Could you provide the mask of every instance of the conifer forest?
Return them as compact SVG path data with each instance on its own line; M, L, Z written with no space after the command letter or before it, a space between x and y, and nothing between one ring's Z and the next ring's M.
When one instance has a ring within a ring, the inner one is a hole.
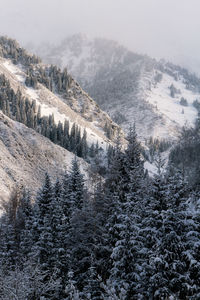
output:
M0 0L0 300L200 300L200 62L199 19L200 4L199 0L133 0L95 0Z

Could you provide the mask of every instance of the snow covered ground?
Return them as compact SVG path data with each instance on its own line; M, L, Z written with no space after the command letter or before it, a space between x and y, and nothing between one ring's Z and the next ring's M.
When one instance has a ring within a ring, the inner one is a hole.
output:
M17 80L22 83L26 82L25 81L25 78L23 73L22 72L20 68L13 64L10 60L5 60L3 64L6 69L16 76Z
M62 97L53 93L42 85L40 83L38 89L35 89L25 86L25 74L22 67L19 65L14 65L10 60L0 59L0 72L4 73L9 80L10 80L11 84L15 91L19 88L24 96L36 101L36 104L41 106L41 116L48 116L54 113L54 118L56 123L60 122L64 123L65 119L69 121L71 127L75 121L81 130L82 135L85 128L87 132L87 140L90 145L98 141L100 147L102 147L105 151L107 148L109 143L113 143L105 136L104 127L106 122L110 123L117 128L117 125L113 123L109 116L98 108L95 102L73 81L72 93L76 93L76 99L74 96L70 98L75 108L74 110L62 99ZM87 107L87 113L85 118L81 116L81 108L83 104ZM93 120L90 120L91 115Z
M162 115L165 119L182 127L186 125L189 126L194 126L194 123L197 116L197 111L193 105L193 103L196 99L200 99L200 95L196 93L196 94L189 90L185 89L185 84L181 81L176 81L172 80L172 77L167 74L163 74L162 81L151 88L151 91L147 91L147 96L146 101L153 105L154 111ZM170 95L170 89L169 88L173 83L177 90L180 90L181 94L177 94L173 99ZM179 103L182 97L186 99L188 103L188 106L183 106ZM158 135L159 137L159 132Z

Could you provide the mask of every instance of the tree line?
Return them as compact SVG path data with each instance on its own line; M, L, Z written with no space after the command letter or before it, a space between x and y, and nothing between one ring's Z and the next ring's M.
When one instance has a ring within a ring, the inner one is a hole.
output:
M53 142L63 147L68 150L77 154L77 156L85 158L90 157L90 153L92 153L92 149L88 146L87 141L87 133L85 129L83 133L81 133L81 130L77 124L73 123L70 130L70 125L68 120L65 120L64 124L59 121L57 125L54 119L54 115L52 114L48 116L41 116L41 107L37 105L35 100L31 101L27 98L23 97L21 92L18 88L16 94L10 85L10 82L6 79L4 75L0 75L0 108L3 112L7 116L12 119L22 123L28 127L33 129L49 139ZM91 147L95 147L92 144Z
M57 92L61 94L67 94L68 89L70 86L72 81L72 77L68 73L66 68L62 71L56 66L52 65L49 67L45 67L41 65L41 60L39 57L30 54L18 44L16 40L10 39L6 37L0 37L0 56L7 59L11 59L14 64L21 64L25 67L26 71L26 77L25 84L32 87L37 88L38 82L45 85L49 89L52 91Z

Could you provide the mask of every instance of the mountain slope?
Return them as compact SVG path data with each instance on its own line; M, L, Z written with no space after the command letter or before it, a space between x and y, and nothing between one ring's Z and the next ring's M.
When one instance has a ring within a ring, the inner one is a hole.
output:
M54 180L64 174L65 170L69 170L71 161L74 157L74 154L59 146L52 143L49 139L44 137L33 130L20 123L11 120L0 111L0 199L7 199L12 189L16 187L16 184L25 186L30 189L31 193L37 191L44 179L45 173L46 171ZM88 164L83 159L79 159L81 170L87 175Z
M117 127L112 121L107 115L107 114L101 111L93 100L73 81L70 91L72 91L72 95L66 104L59 95L54 94L41 84L38 84L37 89L25 86L25 73L19 68L21 67L16 66L10 61L4 59L0 59L0 74L4 74L11 84L11 87L17 92L18 88L19 88L23 96L28 99L36 101L37 106L41 106L41 116L48 116L54 113L54 119L57 124L60 120L63 124L66 118L72 126L74 122L79 125L82 129L87 128L88 138L90 143L98 141L106 149L106 144L109 140L103 131L106 121L114 124L112 125ZM81 115L82 107L84 104L87 108L84 113L84 116ZM68 105L70 101L72 104ZM81 106L81 102L84 103Z
M120 127L112 121L110 117L100 109L93 99L88 96L66 70L62 72L55 66L48 66L41 63L40 59L33 55L28 54L24 49L20 47L16 41L4 37L0 37L0 198L7 198L12 188L21 183L32 191L36 191L43 180L46 170L53 179L61 175L69 167L74 154L68 150L72 151L80 156L88 159L89 152L79 155L80 146L89 149L97 143L99 148L105 150L111 145L115 144L115 139L119 131L124 142L123 133ZM80 165L87 178L88 176L88 163L82 159L79 159Z
M81 35L75 35L64 40L59 46L45 48L44 46L37 50L47 62L52 62L56 63L62 67L66 66L73 75L83 87L97 102L123 129L127 130L130 123L136 122L137 131L139 136L142 140L149 138L149 136L156 138L167 138L172 140L176 139L181 127L186 124L190 126L194 124L198 112L192 103L196 100L200 101L200 80L195 76L184 69L164 61L157 61L146 56L139 55L132 52L123 47L116 42L103 39L89 39L85 36Z
M20 61L20 53L17 61L15 62L12 48L19 52L21 48L15 41L1 38L0 41L0 51L2 46L7 50L6 55L0 53L3 56L0 59L0 74L4 74L9 81L11 86L16 92L19 88L23 96L28 98L31 100L36 100L36 104L41 106L41 114L44 116L48 116L53 113L57 124L60 120L62 122L66 119L68 120L71 126L74 122L81 128L82 132L86 128L88 134L87 138L90 143L98 141L101 146L105 149L107 144L111 142L105 131L106 124L111 129L113 140L119 130L123 136L123 134L119 126L116 125L106 113L102 111L92 98L89 97L87 93L84 92L76 81L67 72L66 76L70 83L66 85L66 90L59 92L55 84L55 80L51 78L49 74L52 67L43 64L37 60L32 63ZM30 69L34 80L38 80L36 86L32 86L26 83L30 75ZM52 73L55 72L58 78L64 74L58 68L54 67ZM41 80L52 80L52 85L51 89L47 87L46 81L40 83ZM31 56L25 52L29 60ZM9 46L9 52L7 49Z

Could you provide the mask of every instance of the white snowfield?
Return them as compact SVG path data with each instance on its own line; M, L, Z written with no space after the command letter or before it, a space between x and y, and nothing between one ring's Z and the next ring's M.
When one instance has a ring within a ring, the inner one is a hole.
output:
M151 86L151 90L146 91L146 101L153 105L154 111L162 116L167 123L172 125L182 127L186 125L190 127L194 126L195 119L197 118L197 111L193 105L193 103L196 99L200 99L200 95L196 94L191 91L186 89L184 84L181 80L177 81L173 81L171 76L167 74L163 74L163 78L162 78L161 82ZM175 88L181 92L180 94L176 94L173 99L170 95L170 90L169 88L173 82ZM183 106L179 103L182 97L186 99L188 103L188 106ZM158 129L157 135L159 138L159 127Z

